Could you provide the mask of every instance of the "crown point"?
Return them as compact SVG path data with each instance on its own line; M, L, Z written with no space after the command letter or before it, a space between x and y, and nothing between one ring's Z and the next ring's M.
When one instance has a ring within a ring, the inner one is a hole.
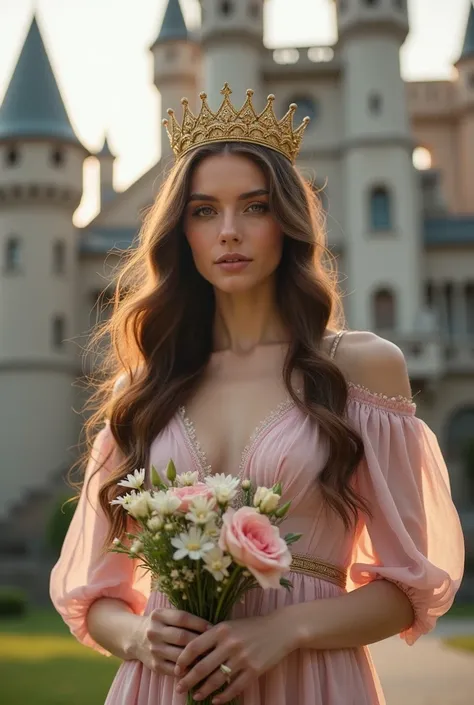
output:
M200 99L203 100L207 99L207 93L203 92L201 92L200 95Z
M270 94L267 96L267 100L270 102L273 102L275 100L275 96L274 94Z
M188 101L187 97L183 97L182 99L181 97L181 103L183 106L187 106L189 103L189 99Z
M174 110L170 108L167 111L167 113L169 116L173 116L174 114Z
M250 97L252 97L254 94L254 90L252 89L247 89L246 91L246 95Z
M311 123L311 118L308 116L307 116L303 119L303 122L306 126L310 121Z
M229 84L226 82L225 82L223 87L221 90L221 94L225 96L228 96L232 94L232 90L230 88Z
M165 117L162 121L162 125L166 127L168 126L169 122Z
M292 112L296 111L298 107L296 103L291 103L289 107Z

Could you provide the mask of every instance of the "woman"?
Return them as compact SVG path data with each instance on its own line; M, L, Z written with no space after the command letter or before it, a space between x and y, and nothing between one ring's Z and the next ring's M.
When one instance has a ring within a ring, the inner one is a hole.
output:
M404 359L398 347L368 332L342 332L335 284L327 271L319 202L293 165L302 134L284 119L277 123L270 104L260 116L248 112L252 92L241 112L229 108L229 90L225 91L224 110L213 115L205 102L197 119L188 112L181 129L171 114L170 134L177 161L145 223L138 246L125 266L118 287L128 291L117 303L106 333L112 334L111 359L120 378L111 402L111 381L98 389L102 405L89 422L89 430L107 413L108 419L96 437L86 472L86 485L50 582L53 603L81 643L124 659L107 698L107 705L182 705L189 690L202 680L196 702L229 683L213 702L220 704L239 696L243 705L376 705L384 702L366 645L398 633L410 644L429 631L452 603L462 575L463 541L458 517L451 500L447 472L434 435L415 415ZM125 529L123 517L109 502L118 495L116 482L137 467L164 467L171 456L179 471L233 474L267 487L280 480L293 508L284 528L302 533L292 568L293 592L252 590L227 623L210 628L203 620L170 608L163 595L152 591L140 570L129 558L105 550Z

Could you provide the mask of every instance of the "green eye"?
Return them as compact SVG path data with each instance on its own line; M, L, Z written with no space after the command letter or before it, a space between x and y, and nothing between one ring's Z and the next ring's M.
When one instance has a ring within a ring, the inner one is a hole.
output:
M247 210L254 213L263 213L268 211L269 209L268 205L260 202L258 202L250 205Z
M211 207L207 206L200 206L194 211L193 215L200 216L209 216L213 214L213 210Z

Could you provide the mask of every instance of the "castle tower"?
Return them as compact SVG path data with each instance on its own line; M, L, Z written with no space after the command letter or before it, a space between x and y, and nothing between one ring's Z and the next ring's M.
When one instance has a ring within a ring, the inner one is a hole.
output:
M193 39L188 31L182 12L179 0L168 0L163 19L162 25L157 38L150 49L154 57L154 82L161 95L161 116L160 121L162 158L168 158L171 154L171 148L161 123L162 118L167 117L166 110L172 107L179 116L181 112L180 102L182 97L188 97L192 110L197 106L197 94L202 88L198 83L200 77L201 63L201 52L199 44Z
M107 136L105 136L103 145L100 151L95 155L99 162L100 168L100 207L101 209L108 203L115 198L116 193L114 187L114 165L116 157L111 150L108 141Z
M458 71L458 103L460 113L458 139L458 156L457 161L460 172L459 185L460 191L459 204L461 212L472 214L474 206L474 161L472 157L472 146L474 142L474 8L471 0L469 0L469 10L463 46L460 57L455 65Z
M8 511L9 505L20 497L23 488L40 486L51 473L71 462L70 450L77 442L78 423L74 408L75 391L72 384L77 375L77 349L68 341L77 331L75 296L77 273L76 232L71 219L83 196L83 162L89 154L75 134L64 106L40 33L37 22L34 18L0 109L0 287L0 396L2 400L0 424L0 444L4 473L0 505L0 517Z
M236 106L244 102L246 89L251 88L255 90L254 103L257 109L263 109L265 103L261 83L261 71L264 23L263 18L263 8L264 0L200 0L202 15L201 39L203 51L205 89L212 109L217 109L223 99L219 91L227 81L233 92L233 101Z
M343 65L343 174L345 197L345 268L348 275L348 320L351 328L377 330L383 333L394 333L394 340L414 332L421 308L421 209L412 158L413 147L403 80L401 76L399 54L409 28L406 0L337 0L339 44Z

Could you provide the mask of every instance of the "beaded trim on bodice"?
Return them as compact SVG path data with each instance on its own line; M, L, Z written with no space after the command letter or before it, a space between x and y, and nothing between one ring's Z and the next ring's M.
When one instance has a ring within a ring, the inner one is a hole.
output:
M391 397L381 393L374 392L366 387L349 382L348 384L349 392L349 399L353 398L357 401L371 405L377 408L383 408L395 412L414 415L416 411L416 403L412 400L406 397L400 395Z

